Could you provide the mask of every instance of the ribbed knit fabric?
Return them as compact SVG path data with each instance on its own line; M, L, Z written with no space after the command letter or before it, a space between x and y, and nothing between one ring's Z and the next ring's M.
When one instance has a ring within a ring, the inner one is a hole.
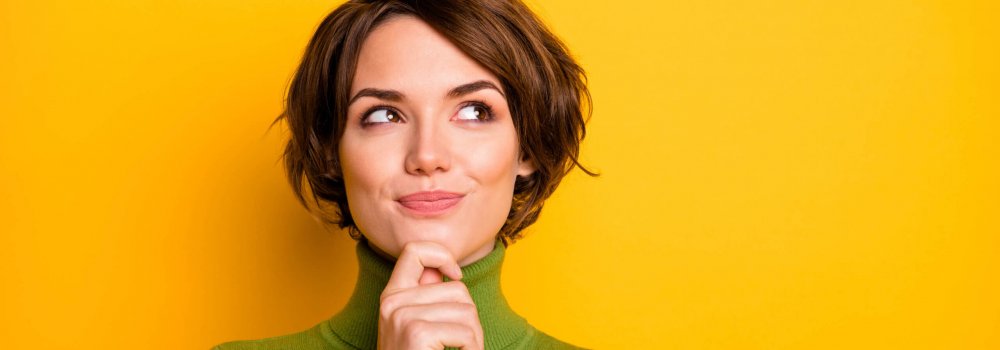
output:
M353 294L344 309L329 319L301 332L256 340L233 341L218 345L211 350L233 350L254 349L258 350L325 349L375 349L377 345L377 330L379 310L379 298L388 281L395 263L376 254L363 239L358 242L356 249L359 262L359 273ZM489 350L510 349L579 349L574 346L560 341L534 328L512 310L503 295L500 286L500 272L505 253L505 246L498 240L493 250L485 257L462 268L463 276L462 282L466 284L476 306L484 334L485 348Z

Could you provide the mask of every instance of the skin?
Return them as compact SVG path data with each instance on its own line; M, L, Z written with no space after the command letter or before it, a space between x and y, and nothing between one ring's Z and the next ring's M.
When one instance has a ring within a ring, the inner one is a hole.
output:
M348 119L339 147L340 157L348 201L355 222L374 250L398 259L390 281L380 299L379 348L439 348L453 346L474 349L483 349L482 331L474 305L464 284L457 281L443 282L442 274L456 281L461 278L460 268L484 257L494 248L496 235L502 226L510 209L516 176L529 176L535 169L534 164L520 154L517 134L498 78L466 55L426 23L412 16L399 16L386 21L371 32L362 46L350 96L354 97L348 108ZM465 194L455 207L445 214L429 216L408 211L396 199L415 192L436 190ZM448 94L457 87L476 82L462 94ZM393 90L392 94L365 94L372 89Z

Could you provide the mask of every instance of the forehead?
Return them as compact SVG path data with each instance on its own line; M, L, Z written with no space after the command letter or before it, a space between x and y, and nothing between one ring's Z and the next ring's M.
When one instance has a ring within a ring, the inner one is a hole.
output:
M362 45L351 90L352 96L360 90L366 88L378 88L399 90L405 94L440 92L448 90L455 86L477 80L486 80L500 86L498 79L489 71L463 52L446 38L425 22L411 15L404 15L391 18L377 26L368 36Z

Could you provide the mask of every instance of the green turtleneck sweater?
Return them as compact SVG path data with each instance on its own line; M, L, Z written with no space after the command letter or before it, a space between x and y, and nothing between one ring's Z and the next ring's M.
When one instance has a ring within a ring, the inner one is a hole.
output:
M359 262L359 276L353 293L344 309L329 319L301 332L256 340L233 341L218 345L211 350L230 350L253 349L261 350L322 349L375 349L377 345L379 298L391 275L395 263L377 254L364 240L358 242L356 249ZM462 281L468 288L477 309L484 334L485 349L579 349L574 346L560 341L536 329L511 309L503 295L500 286L500 272L505 253L505 246L499 240L492 251L482 259L462 268L463 277Z

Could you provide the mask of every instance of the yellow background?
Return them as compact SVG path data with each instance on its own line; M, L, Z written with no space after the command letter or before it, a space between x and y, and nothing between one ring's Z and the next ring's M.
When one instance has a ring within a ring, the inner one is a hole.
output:
M1000 44L998 7L994 1L538 1L530 5L563 38L589 73L596 108L583 149L583 162L604 174L598 179L572 174L548 203L540 221L509 252L502 283L513 306L537 327L567 341L594 348L735 349L1000 349ZM205 349L223 341L266 337L303 330L334 314L343 305L357 275L352 241L342 232L325 232L293 199L278 162L285 129L265 130L280 110L284 89L316 24L338 3L325 1L36 1L0 1L0 340L3 348Z

